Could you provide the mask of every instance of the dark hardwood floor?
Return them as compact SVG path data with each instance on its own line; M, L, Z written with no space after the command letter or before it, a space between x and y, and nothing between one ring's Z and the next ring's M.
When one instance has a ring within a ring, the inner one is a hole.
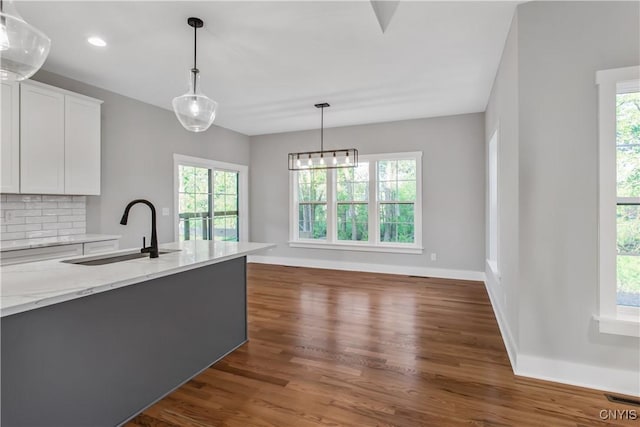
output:
M555 426L638 425L638 421L602 421L599 416L601 409L636 410L640 414L640 408L607 402L602 392L514 376L483 283L473 282L250 264L248 270L249 342L135 418L128 426L296 426Z

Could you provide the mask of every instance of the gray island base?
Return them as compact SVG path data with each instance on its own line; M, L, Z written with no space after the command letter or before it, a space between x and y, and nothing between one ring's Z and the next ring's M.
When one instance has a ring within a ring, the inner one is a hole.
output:
M246 257L240 257L73 300L3 317L1 343L2 380L1 393L1 424L5 426L65 426L112 426L122 424L247 341L246 280Z

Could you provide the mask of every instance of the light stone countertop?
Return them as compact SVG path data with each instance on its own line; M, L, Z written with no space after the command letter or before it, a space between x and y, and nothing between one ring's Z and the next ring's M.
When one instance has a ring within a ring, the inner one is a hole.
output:
M7 316L122 287L240 257L275 246L274 244L243 242L186 241L159 245L161 249L179 249L179 251L160 255L157 259L143 258L96 266L90 266L66 263L59 259L4 266L0 268L0 316ZM104 254L69 258L73 259L96 259L111 255L118 255L139 252L139 249L126 249Z
M56 246L112 240L117 240L122 237L119 235L87 234L81 234L77 235L73 235L52 237L27 239L8 240L0 242L0 252Z

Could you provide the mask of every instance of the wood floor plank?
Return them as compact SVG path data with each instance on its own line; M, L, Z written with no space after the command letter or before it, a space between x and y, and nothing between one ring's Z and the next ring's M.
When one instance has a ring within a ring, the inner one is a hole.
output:
M478 282L250 264L248 268L248 308L249 342L132 420L127 427L221 426L240 427L387 426L409 427L432 426L547 426L560 427L637 425L637 420L600 420L601 409L633 410L638 408L611 403L599 391L514 376L485 288Z

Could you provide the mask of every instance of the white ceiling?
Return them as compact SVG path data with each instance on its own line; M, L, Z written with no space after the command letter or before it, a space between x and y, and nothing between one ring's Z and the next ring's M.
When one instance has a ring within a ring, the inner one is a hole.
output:
M516 2L401 2L383 34L370 2L263 2L48 2L18 2L17 7L26 20L44 31L52 40L52 48L44 69L158 106L169 109L172 98L185 92L188 72L192 64L193 31L186 23L187 16L196 16L205 20L205 28L198 31L198 60L204 92L220 104L215 124L249 135L318 128L319 112L312 104L328 101L332 106L325 113L325 125L329 127L484 111ZM85 42L89 35L99 35L108 42L107 48L96 48Z

